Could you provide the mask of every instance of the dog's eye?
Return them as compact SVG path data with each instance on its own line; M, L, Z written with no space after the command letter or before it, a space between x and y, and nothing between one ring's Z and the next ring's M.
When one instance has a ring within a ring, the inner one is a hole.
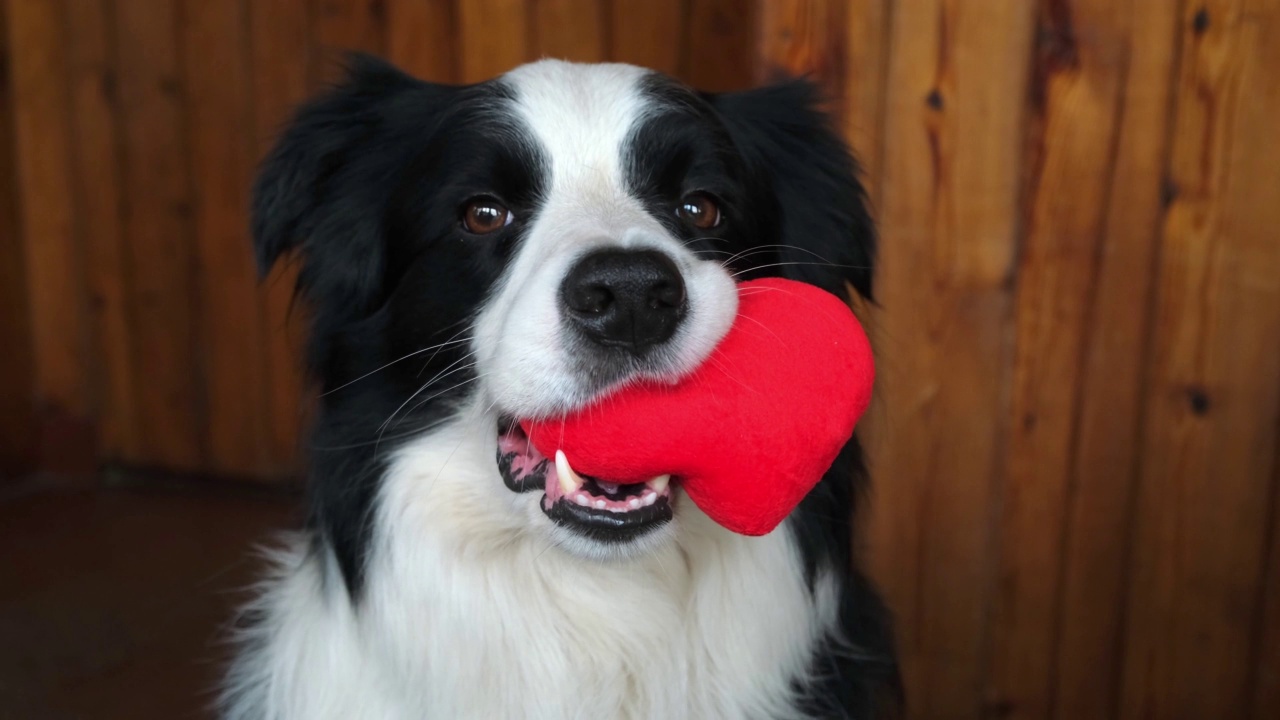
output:
M462 224L468 232L479 235L491 233L511 224L513 217L511 212L496 199L489 197L480 197L469 200L462 210Z
M721 221L721 215L719 207L711 197L703 193L692 193L682 199L677 209L677 215L683 220L700 229L710 229L719 225Z

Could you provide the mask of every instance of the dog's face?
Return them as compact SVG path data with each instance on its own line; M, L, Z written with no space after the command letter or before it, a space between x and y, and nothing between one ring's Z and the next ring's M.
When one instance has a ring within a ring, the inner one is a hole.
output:
M532 531L550 533L561 546L589 555L627 555L676 533L678 477L627 486L577 475L563 458L544 458L528 443L514 421L546 417L579 407L620 385L641 379L673 382L705 360L737 313L735 281L765 275L788 275L843 294L846 282L869 297L873 238L851 159L812 105L812 91L800 83L734 95L701 95L665 77L629 66L538 62L480 86L448 87L418 82L374 61L361 60L346 84L302 111L263 168L255 196L255 235L264 268L295 245L302 249L300 287L313 310L312 365L324 391L319 433L328 446L350 449L320 468L315 490L321 524L345 526L345 509L356 496L332 467L357 475L395 447L465 413L484 427L495 458L491 480L496 491L521 497L507 504ZM332 537L362 530L325 527Z

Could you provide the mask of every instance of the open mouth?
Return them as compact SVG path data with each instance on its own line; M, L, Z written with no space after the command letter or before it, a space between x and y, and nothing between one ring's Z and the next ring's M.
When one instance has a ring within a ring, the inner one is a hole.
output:
M505 484L514 492L544 491L540 507L553 522L586 537L607 542L624 542L634 540L673 519L672 495L669 475L662 475L640 483L618 483L576 473L562 452L557 452L554 461L542 455L532 444L518 422L504 418L498 424L497 463Z

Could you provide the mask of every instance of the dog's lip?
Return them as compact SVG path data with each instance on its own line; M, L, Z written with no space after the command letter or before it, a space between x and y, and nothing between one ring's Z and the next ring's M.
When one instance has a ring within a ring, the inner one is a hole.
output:
M552 521L561 526L597 540L619 542L635 538L673 519L674 496L671 477L664 475L639 483L617 483L577 473L562 452L557 452L554 463L534 448L518 422L506 416L499 418L497 429L497 462L504 482L511 491L519 493L544 490L539 506Z
M673 506L671 497L660 497L653 505L621 513L581 506L564 498L553 502L544 496L540 505L547 517L558 525L578 534L598 541L618 543L634 540L671 521L674 516Z

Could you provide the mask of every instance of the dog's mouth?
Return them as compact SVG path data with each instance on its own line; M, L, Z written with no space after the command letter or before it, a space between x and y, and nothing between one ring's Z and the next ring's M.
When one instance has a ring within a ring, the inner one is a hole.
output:
M673 499L670 475L664 475L639 483L618 483L580 474L573 470L564 454L558 452L554 460L546 457L535 448L517 421L507 418L499 421L497 439L497 464L504 482L511 491L519 493L543 490L540 508L555 523L585 537L606 542L625 542L634 540L673 520Z

